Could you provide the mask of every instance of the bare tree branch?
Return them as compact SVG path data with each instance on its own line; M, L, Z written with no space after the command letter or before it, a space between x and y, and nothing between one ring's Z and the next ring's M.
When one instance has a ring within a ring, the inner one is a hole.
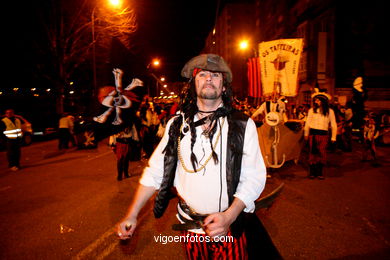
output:
M37 5L37 13L41 22L42 36L36 46L39 46L42 57L37 62L37 67L38 73L43 78L49 79L57 89L59 99L63 98L64 87L70 80L72 76L79 67L87 62L91 60L91 52L93 44L99 46L100 50L104 50L108 53L110 46L111 39L115 37L121 41L127 48L131 48L130 39L130 35L137 30L136 16L134 10L127 8L115 12L102 5L96 6L91 6L92 1L86 0L82 1L78 0L50 0L39 2L42 6ZM95 29L95 42L92 38L92 25ZM61 104L57 112L62 112L62 104L63 100L58 100ZM92 16L94 16L94 24L92 24Z

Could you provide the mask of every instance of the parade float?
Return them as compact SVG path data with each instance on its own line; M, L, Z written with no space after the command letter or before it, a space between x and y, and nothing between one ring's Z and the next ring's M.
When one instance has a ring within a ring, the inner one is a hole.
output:
M286 111L284 102L283 101L284 97L296 97L298 92L297 83L300 57L302 50L302 39L281 39L276 41L263 42L259 44L259 51L262 92L269 99L261 105L259 109L263 116L263 122L258 129L259 142L264 160L267 168L279 168L283 166L285 162L292 160L297 163L304 145L303 130L304 121L295 119L287 119L285 115Z

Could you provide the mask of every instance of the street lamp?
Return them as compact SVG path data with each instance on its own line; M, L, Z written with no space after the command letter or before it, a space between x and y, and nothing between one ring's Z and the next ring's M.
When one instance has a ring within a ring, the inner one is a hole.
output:
M96 73L96 58L95 41L95 11L97 6L95 6L91 14L92 32L92 43L93 61L93 85L94 87L93 96L97 96L96 90L97 91Z
M149 69L151 65L154 67L159 67L160 65L160 60L156 58L155 58L147 65L147 69Z
M121 1L119 0L109 0L110 4L116 8L119 8L121 4Z
M93 84L94 88L93 95L96 96L97 96L97 88L96 69L96 53L95 27L95 11L97 7L97 5L96 4L92 11L91 16L91 23L92 39L93 67ZM119 8L121 5L121 0L109 0L110 4L115 8Z
M242 50L246 50L248 48L248 44L249 45L247 40L244 40L239 43L239 48Z
M238 45L240 50L245 51L246 51L251 48L255 57L259 56L256 54L258 53L256 49L252 46L250 44L248 40L243 40L241 41L240 41Z
M151 76L156 80L156 92L158 89L158 85L160 80L153 72L149 70L151 65L152 66L155 68L159 67L160 65L160 60L156 58L155 58L146 66L148 67L146 67ZM148 86L147 91L149 97L150 95L150 88L148 83Z

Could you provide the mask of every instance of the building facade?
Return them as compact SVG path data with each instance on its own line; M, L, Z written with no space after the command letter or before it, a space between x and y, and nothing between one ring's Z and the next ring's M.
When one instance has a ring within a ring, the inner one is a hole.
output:
M250 3L226 4L217 19L215 28L209 35L206 41L204 52L212 52L222 55L232 68L235 77L234 82L235 92L239 98L247 96L246 65L245 60L256 55L256 50L260 42L288 38L303 38L304 45L300 63L299 76L299 94L290 101L296 105L310 103L310 96L315 86L326 91L333 96L335 101L345 105L353 96L353 81L359 76L363 77L363 85L367 94L365 105L368 110L383 110L390 109L390 91L386 84L390 78L389 64L385 62L384 31L384 2L379 0L373 0L363 6L353 1L317 0L255 0ZM238 49L238 41L243 38L248 38L252 45L250 50L244 53Z

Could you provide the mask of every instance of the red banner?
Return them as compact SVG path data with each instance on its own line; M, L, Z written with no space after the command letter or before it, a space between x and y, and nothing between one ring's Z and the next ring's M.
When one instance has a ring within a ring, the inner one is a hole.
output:
M248 96L257 98L262 96L262 91L261 87L260 68L260 64L258 56L253 58L249 58L247 63L248 69L248 79L249 87Z

